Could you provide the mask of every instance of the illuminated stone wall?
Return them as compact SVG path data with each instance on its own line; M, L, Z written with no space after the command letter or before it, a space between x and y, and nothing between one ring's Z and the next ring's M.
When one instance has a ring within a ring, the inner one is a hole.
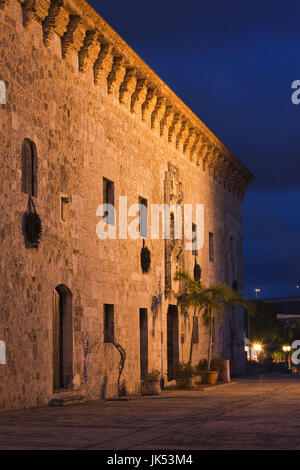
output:
M176 170L183 194L183 203L205 203L205 244L198 257L205 284L237 281L242 290L242 243L241 210L242 197L252 177L248 171L86 2L81 0L58 2L47 0L27 0L22 4L15 0L5 0L0 3L0 79L6 84L6 104L0 105L0 214L0 339L6 343L6 365L0 364L0 408L16 408L46 405L53 397L65 394L81 394L93 399L115 395L119 354L112 344L103 344L103 304L115 304L115 340L125 348L127 356L123 379L127 393L138 393L140 384L139 308L148 308L149 350L149 370L162 368L165 379L167 370L166 315L169 304L176 304L176 285L166 286L166 266L168 262L164 240L146 240L152 256L150 272L143 275L140 264L141 240L99 240L96 235L96 208L102 203L103 177L115 182L116 209L119 196L126 195L130 206L143 196L149 203L164 203L171 164ZM73 390L53 394L53 290L62 283L72 292L73 326ZM43 236L38 249L26 248L22 231L22 217L27 208L28 195L22 192L22 173L21 150L25 137L36 143L38 164L38 195L33 199L43 224ZM191 329L191 319L179 313L179 359L187 361ZM216 331L215 356L228 355L230 335L227 322ZM199 343L194 346L193 362L205 356L207 348L207 332L200 321ZM193 272L194 256L185 250L179 260L189 272ZM215 236L215 262L208 262L208 232ZM241 317L234 318L234 328L239 339L243 334ZM61 196L70 198L62 222L60 208ZM230 252L230 237L234 238L235 261ZM155 309L154 304L161 294L162 301Z

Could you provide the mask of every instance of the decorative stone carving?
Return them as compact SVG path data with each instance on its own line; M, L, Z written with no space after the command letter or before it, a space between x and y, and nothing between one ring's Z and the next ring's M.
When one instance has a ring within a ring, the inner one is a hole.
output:
M200 133L196 133L196 130L195 133L195 138L191 147L190 154L190 161L193 162L194 160L194 156L197 155L197 154L199 150L199 143L201 143L201 135Z
M22 1L23 5L23 21L24 27L27 27L32 20L34 19L40 22L44 21L44 20L48 14L50 6L50 0L24 0L26 1Z
M93 66L99 54L100 49L99 36L99 32L95 30L87 30L84 40L83 45L79 52L79 68L80 72L85 72L87 69L89 64Z
M71 15L69 18L69 22L65 33L62 39L62 58L66 58L69 53L72 49L78 52L83 45L84 40L85 36L85 30L83 26L81 21L81 17L77 15Z
M63 36L67 29L67 26L69 22L69 15L66 9L64 0L51 0L51 3L48 14L43 21L43 27L44 45L49 46L53 37L54 33L56 33L60 36Z
M146 124L147 122L150 127L152 126L151 117L156 105L157 99L154 88L148 88L145 100L143 104L142 105L142 119Z
M181 126L180 117L180 113L176 112L173 115L172 123L171 124L168 133L168 140L170 143L175 141L176 143L176 138L177 134L179 131Z
M177 136L176 137L176 149L179 151L183 151L183 144L186 137L187 139L188 131L188 122L183 116L182 120L180 130Z
M160 127L160 135L163 136L161 137L168 136L168 130L171 124L172 118L172 107L171 105L167 105L165 109L165 112L162 119L161 118Z
M103 89L107 89L107 78L111 70L113 62L112 47L109 43L102 42L100 46L99 54L94 64L94 83L103 87Z
M151 128L154 130L159 130L159 134L160 132L160 122L165 112L166 107L165 102L165 98L161 96L157 98L157 101L154 109L151 115Z
M188 135L183 144L183 154L188 153L192 146L195 140L196 134L195 129L193 128L189 128L188 131Z
M119 98L119 92L120 86L125 77L126 69L124 65L124 61L123 57L119 56L114 56L112 68L108 76L107 80L108 94L114 95L115 96Z
M170 225L170 239L165 240L165 297L169 296L172 292L175 294L181 292L183 287L181 282L179 285L173 281L176 271L180 270L184 270L184 240L182 236L180 240L175 238L175 228L176 218L171 216ZM179 171L170 161L168 165L168 170L165 174L164 191L165 192L164 196L165 204L171 206L177 204L179 207L183 201L183 197L182 184L179 177ZM181 229L183 234L183 228L182 219L180 219L179 224L181 224ZM174 292L175 289L178 292Z
M142 110L142 106L146 99L148 90L146 85L146 81L145 78L137 78L136 88L131 98L131 112L140 116L143 121Z
M136 71L131 67L127 67L125 75L124 80L120 87L119 98L120 103L125 105L128 109L131 109L131 99L134 92L136 88L137 79L136 76Z

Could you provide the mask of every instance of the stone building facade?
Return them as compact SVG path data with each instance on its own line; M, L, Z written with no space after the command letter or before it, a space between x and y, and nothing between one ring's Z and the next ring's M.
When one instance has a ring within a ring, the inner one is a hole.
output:
M177 268L193 272L195 255L184 249L180 240L146 239L98 239L96 229L99 219L97 209L107 195L112 198L118 212L119 196L127 196L128 206L146 199L147 205L173 202L204 205L204 247L197 253L197 263L201 266L203 283L235 282L243 289L241 203L252 175L84 0L0 0L0 79L6 85L6 104L0 105L0 209L0 339L6 346L6 364L0 364L0 409L44 406L55 397L81 395L90 399L113 396L116 392L120 353L108 338L111 333L127 354L122 379L122 387L130 394L139 392L141 373L159 368L166 384L172 380L172 365L179 360L187 361L191 331L191 317L177 308L177 294L180 287L173 279ZM243 315L229 315L224 325L215 325L214 355L230 358L237 369L243 366L237 363L243 354ZM38 248L26 242L22 227L30 195L42 222L43 232ZM199 321L198 341L194 346L193 361L197 362L207 352L207 330ZM151 252L150 272L143 273L140 259L143 243Z

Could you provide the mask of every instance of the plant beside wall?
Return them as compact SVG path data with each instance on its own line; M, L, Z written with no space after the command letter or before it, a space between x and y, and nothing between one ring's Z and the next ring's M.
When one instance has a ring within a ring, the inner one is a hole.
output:
M199 374L201 378L203 383L214 384L215 384L218 378L220 368L221 368L220 360L216 359L211 359L210 370L208 367L208 361L207 359L203 359L199 361L199 362L196 366L196 370L198 374Z
M250 312L254 311L252 305L248 302L233 289L224 284L214 286L206 287L202 284L200 280L194 279L186 272L177 272L175 278L176 281L183 280L185 284L185 289L184 293L178 296L178 303L187 310L194 308L193 319L189 363L190 365L192 361L192 352L195 330L195 319L202 314L203 322L208 330L208 335L209 339L208 343L207 362L207 380L216 380L216 371L212 371L211 365L212 361L212 343L213 321L216 316L220 325L223 322L226 314L226 309L230 309L233 314L237 306L241 306ZM212 373L210 378L210 371Z
M160 382L160 378L161 372L158 370L153 370L145 376L141 383L141 394L144 395L159 395L161 391Z
M195 386L196 382L197 375L198 375L194 367L189 363L186 363L180 362L175 366L175 371L176 387L180 389L191 388Z

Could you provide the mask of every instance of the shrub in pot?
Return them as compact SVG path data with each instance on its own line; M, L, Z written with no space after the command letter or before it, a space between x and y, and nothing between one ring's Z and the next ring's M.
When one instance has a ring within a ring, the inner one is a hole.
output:
M212 360L210 364L210 368L208 367L208 363L207 359L204 359L200 360L196 367L197 372L201 377L203 383L208 384L215 384L217 380L219 372L220 365L219 364L219 360L215 359Z
M159 370L152 370L152 372L147 374L144 378L141 383L141 394L144 395L159 395L161 391L160 382L160 376L161 374Z
M197 375L194 367L189 363L178 363L175 369L175 371L176 387L180 389L191 388L195 386L196 380Z

